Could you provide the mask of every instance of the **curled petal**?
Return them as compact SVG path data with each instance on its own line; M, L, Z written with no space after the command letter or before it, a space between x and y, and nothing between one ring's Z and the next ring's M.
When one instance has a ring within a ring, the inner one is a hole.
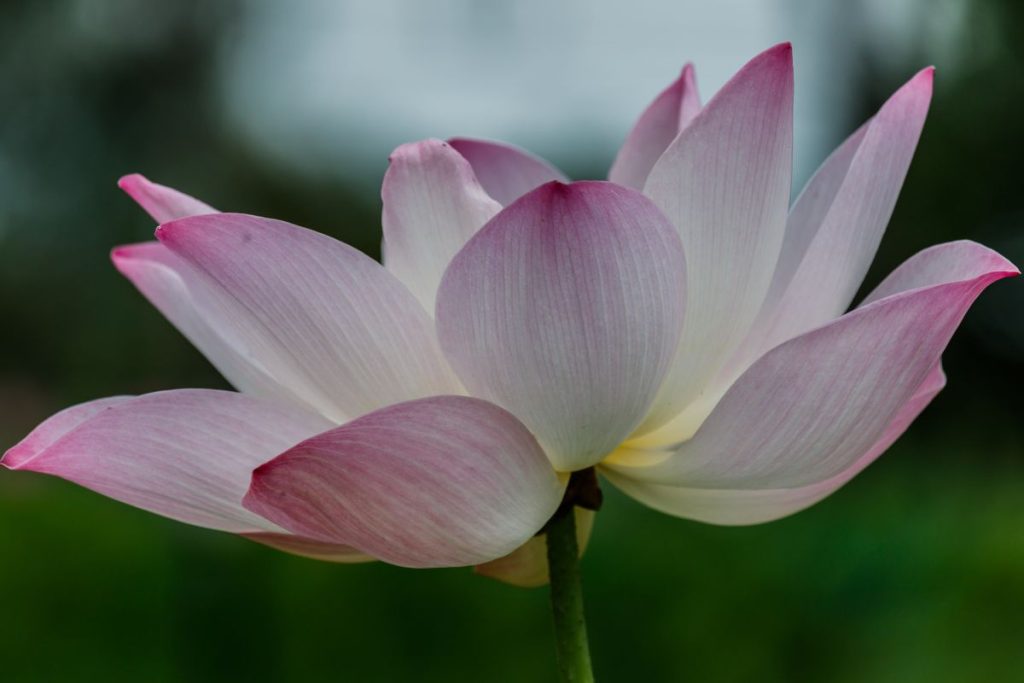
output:
M645 110L623 144L610 170L608 178L612 182L639 190L643 188L649 173L662 154L680 132L699 111L701 107L693 65L687 63L678 79L662 92Z
M979 249L971 254L970 261L953 272L954 280L904 291L875 301L781 345L761 357L730 388L694 436L660 463L644 466L613 466L621 474L644 481L706 489L755 489L796 488L820 482L842 473L884 436L884 432L939 362L940 355L974 299L993 281L1019 273L1014 266L990 250Z
M895 418L885 430L881 438L842 472L823 481L795 488L749 489L710 489L665 485L636 480L613 471L604 471L605 476L624 492L644 504L665 513L708 523L726 525L744 525L768 522L796 513L820 501L841 487L859 473L884 452L910 425L945 385L945 377L940 367L936 366L910 400L899 409Z
M535 433L558 469L568 471L592 466L610 452L639 424L652 400L675 350L683 317L685 266L682 249L675 231L653 204L639 193L614 184L589 182L566 185L550 182L507 207L471 239L450 265L440 287L436 319L442 348L471 393L509 409Z
M416 567L472 565L501 557L524 543L543 526L560 503L564 486L530 432L508 412L478 399L445 395L390 406L303 442L255 470L245 507L306 538L351 546L393 564Z
M436 139L402 145L392 153L382 186L384 247L384 265L415 294L428 312L433 312L437 287L444 271L451 259L472 235L500 210L501 206L483 191L469 163L447 143Z
M542 159L514 146L502 143L465 138L452 138L448 142L454 148L470 163L479 181L489 195L503 206L507 206L520 197L543 184L552 181L568 182L567 178L558 170Z

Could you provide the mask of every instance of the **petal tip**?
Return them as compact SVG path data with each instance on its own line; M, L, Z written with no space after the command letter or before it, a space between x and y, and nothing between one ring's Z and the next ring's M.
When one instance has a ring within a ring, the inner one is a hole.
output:
M418 160L431 153L439 149L451 148L448 142L435 138L425 138L427 139L404 143L395 148L388 157L389 164L405 160Z
M118 187L127 193L131 195L134 190L140 185L148 184L149 182L145 176L139 173L132 173L121 176L117 182Z

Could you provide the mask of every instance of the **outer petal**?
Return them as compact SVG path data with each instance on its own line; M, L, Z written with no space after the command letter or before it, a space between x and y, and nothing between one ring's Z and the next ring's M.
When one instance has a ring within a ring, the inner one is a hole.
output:
M756 361L729 390L693 438L660 464L644 467L616 467L621 474L651 482L714 489L798 488L840 475L875 444L939 361L940 355L973 300L989 283L1018 272L1014 266L992 251L980 249L955 274L960 279L897 293L858 309L829 324L780 345Z
M158 224L190 216L217 213L215 209L200 201L168 187L151 182L140 174L131 174L120 178L118 182L119 187L135 200Z
M262 532L241 534L246 538L269 547L296 555L313 559L346 564L366 562L376 559L349 546L318 541L286 533Z
M683 317L685 267L682 249L675 231L649 200L632 190L609 183L589 182L566 185L553 182L532 192L504 210L470 240L449 266L438 294L437 322L442 348L471 393L510 409L535 433L559 470L576 470L595 464L611 451L635 428L649 407L675 350Z
M464 138L453 138L448 141L471 165L479 181L490 196L504 206L543 184L555 180L568 183L567 178L558 170L545 161L519 148L502 143Z
M139 290L193 345L201 351L231 384L244 393L275 400L302 402L299 397L275 380L267 369L255 358L246 355L246 345L226 327L209 324L197 306L187 283L191 273L188 265L158 241L118 247L112 251L112 259L117 269L131 281Z
M933 68L924 69L893 95L872 119L831 155L798 199L790 215L786 242L769 296L748 341L747 362L776 345L840 315L848 308L870 265L889 220L921 133L932 93Z
M440 393L461 393L461 389L439 352L429 315L401 283L369 257L329 237L279 221L236 214L219 214L184 219L162 225L156 233L161 242L190 267L184 276L196 308L206 323L231 341L241 353L306 402L338 422L402 400Z
M603 474L624 492L646 505L668 514L714 524L733 525L756 524L775 520L800 511L820 501L838 489L859 473L885 451L909 426L945 385L945 376L940 367L936 366L913 396L899 411L880 439L849 467L837 475L820 482L796 488L768 489L707 489L662 485L638 481L609 470Z
M451 259L472 235L501 209L501 205L489 197L477 180L469 163L447 143L436 139L402 145L392 153L382 187L384 248L384 265L414 293L428 311L433 312L437 287L444 271Z
M278 527L240 506L253 468L303 439L329 428L331 424L319 415L260 401L234 392L206 390L175 390L139 396L104 399L72 407L51 417L5 454L1 462L10 469L34 471L59 476L125 503L190 524L232 532L281 532Z
M701 106L692 64L687 64L678 79L662 92L645 110L626 139L611 168L608 176L610 181L639 190L643 188L649 173L662 154L681 131L699 111Z
M393 564L417 567L470 565L505 555L534 535L558 507L564 488L531 433L509 413L478 399L450 396L417 400L385 408L306 441L257 469L244 505L300 535L327 542L350 545Z
M537 587L549 583L549 570L547 558L547 533L535 536L511 553L505 556L477 566L475 570L478 574L499 580L519 587ZM585 551L592 532L595 516L594 511L576 507L574 511L576 517L577 541L581 558Z
M679 231L688 258L687 320L674 364L641 432L651 431L670 420L694 400L742 340L756 316L768 288L783 238L789 197L792 139L792 53L787 43L765 51L741 69L674 140L653 168L643 190L664 211Z

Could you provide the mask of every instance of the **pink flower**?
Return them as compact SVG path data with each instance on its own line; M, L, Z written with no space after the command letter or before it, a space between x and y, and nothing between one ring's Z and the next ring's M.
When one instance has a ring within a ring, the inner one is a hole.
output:
M937 245L910 258L852 311L846 312L878 246L919 137L931 95L932 70L919 72L831 155L790 208L793 82L790 46L784 43L754 58L703 107L690 67L643 112L605 181L570 183L547 163L509 146L475 140L422 141L397 148L383 183L384 266L334 239L279 221L223 212L135 174L120 185L158 221L157 241L114 249L113 262L240 391L179 390L104 399L72 407L48 419L3 457L4 466L58 475L116 499L184 522L240 534L291 552L345 562L373 558L413 567L485 564L480 571L526 585L544 580L545 564L534 538L561 503L569 472L592 467L630 496L671 514L723 525L770 521L811 505L847 482L893 442L944 385L939 356L971 303L990 282L1019 272L1001 256L971 241Z

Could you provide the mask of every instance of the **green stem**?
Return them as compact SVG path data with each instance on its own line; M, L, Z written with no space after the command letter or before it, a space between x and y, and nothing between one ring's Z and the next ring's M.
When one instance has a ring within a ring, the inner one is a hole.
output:
M584 613L574 508L571 504L563 507L547 525L547 554L549 565L551 602L554 619L558 663L562 682L592 683L594 679L591 665Z

